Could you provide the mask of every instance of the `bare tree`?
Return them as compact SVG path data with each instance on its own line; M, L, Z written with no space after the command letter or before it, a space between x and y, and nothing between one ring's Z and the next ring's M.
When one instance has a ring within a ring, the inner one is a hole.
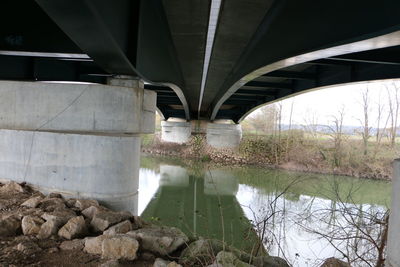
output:
M368 141L371 136L371 128L369 125L369 116L370 108L369 104L370 104L369 94L369 90L368 86L361 92L362 100L361 104L363 111L363 118L359 120L362 126L362 131L361 133L363 141L363 154L367 156L368 150Z
M343 132L343 122L345 114L345 111L343 105L340 110L339 110L337 114L332 116L332 122L331 120L332 125L328 125L328 127L330 131L330 136L333 141L334 145L333 157L335 166L338 167L341 165L342 161L342 157L343 151L342 153Z
M293 138L292 133L292 121L294 106L294 99L292 99L290 109L289 117L288 134L286 140L286 150L285 148L286 154L286 161L290 160L289 159L289 145L292 140L291 139Z
M389 111L390 125L389 131L388 131L390 143L392 147L394 147L397 133L399 111L400 107L400 95L399 88L395 82L393 82L391 87L390 89L388 85L386 85L386 89L388 96Z
M344 192L337 182L333 182L332 187L331 194L333 193L334 204L326 207L322 207L311 213L305 213L299 214L298 224L311 233L316 234L330 243L347 261L352 266L358 266L383 267L385 262L385 257L387 241L389 211L372 205L355 204L352 197L358 188L352 187ZM309 220L318 221L321 228L309 228L303 222Z
M383 126L382 124L382 120L385 114L384 115L385 109L385 105L382 103L381 90L378 97L378 101L376 103L376 112L377 116L376 121L377 128L376 130L375 141L374 157L375 157L377 153L381 143L382 139L383 136L386 131L388 123L390 118L390 114L387 114Z

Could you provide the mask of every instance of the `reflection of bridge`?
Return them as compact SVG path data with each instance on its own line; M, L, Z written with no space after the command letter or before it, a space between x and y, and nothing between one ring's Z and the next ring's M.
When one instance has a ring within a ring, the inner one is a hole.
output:
M211 171L202 177L189 176L185 169L179 166L165 165L161 165L160 170L161 178L159 187L155 195L141 215L148 220L156 220L163 224L178 227L191 236L199 236L224 240L228 243L240 249L244 249L249 252L259 241L250 223L244 214L242 209L236 198L237 186L238 186L236 178L229 173L216 170Z

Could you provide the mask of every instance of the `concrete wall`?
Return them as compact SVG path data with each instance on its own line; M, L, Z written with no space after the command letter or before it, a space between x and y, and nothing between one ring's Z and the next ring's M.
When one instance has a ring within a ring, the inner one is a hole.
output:
M212 146L218 148L231 148L238 147L240 143L242 136L242 129L240 124L226 124L208 123L207 128L207 143Z
M162 121L161 124L161 140L167 142L180 143L184 143L188 142L191 136L191 123L189 122L184 122L166 121Z
M400 189L400 159L396 159L393 164L394 171L393 176L392 185L391 210L389 220L388 242L387 247L387 258L385 264L390 267L396 267L400 266L400 255L399 251L400 245L400 232L399 228L400 224L400 193L399 195Z
M137 213L137 198L140 152L140 133L154 132L156 93L139 88L89 84L70 84L0 81L0 178L26 182L35 186L44 191L57 191L67 195L98 199L107 205L121 209L127 209Z

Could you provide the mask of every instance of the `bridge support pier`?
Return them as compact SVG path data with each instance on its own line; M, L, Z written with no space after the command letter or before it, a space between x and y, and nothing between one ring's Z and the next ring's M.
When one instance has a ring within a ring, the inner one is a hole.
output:
M189 122L177 121L162 121L161 124L161 140L166 142L179 143L185 143L189 141L191 136L191 123Z
M240 124L226 124L212 123L208 123L207 128L207 132L206 139L207 137L207 142L210 146L218 148L231 148L238 147L240 143L242 136L242 129Z
M391 207L389 221L388 241L387 246L387 258L384 264L390 267L400 266L400 256L399 252L400 242L400 233L399 229L400 223L400 193L399 195L400 189L400 159L396 159L393 163L393 177L392 184Z
M19 182L26 182L43 191L56 191L70 197L94 198L111 207L137 212L137 201L140 155L140 134L154 132L154 126L156 95L152 92L136 87L125 87L139 85L126 79L109 80L112 85L24 82L0 81L0 177Z
M242 134L241 124L235 124L213 123L205 121L194 120L190 122L168 121L162 121L161 124L162 132L161 136L161 140L166 142L181 143L185 143L189 141L191 135L200 134L206 135L207 144L213 147L218 148L233 148L239 146L241 140Z

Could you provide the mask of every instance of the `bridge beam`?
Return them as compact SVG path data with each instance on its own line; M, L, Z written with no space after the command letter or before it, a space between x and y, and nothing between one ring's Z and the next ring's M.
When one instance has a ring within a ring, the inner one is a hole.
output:
M139 87L142 83L122 77L122 79L109 79L109 85L0 81L0 162L0 177L19 182L26 182L43 191L55 191L71 197L95 198L109 206L120 209L127 209L137 213L137 196L140 154L140 134L154 132L156 94Z

